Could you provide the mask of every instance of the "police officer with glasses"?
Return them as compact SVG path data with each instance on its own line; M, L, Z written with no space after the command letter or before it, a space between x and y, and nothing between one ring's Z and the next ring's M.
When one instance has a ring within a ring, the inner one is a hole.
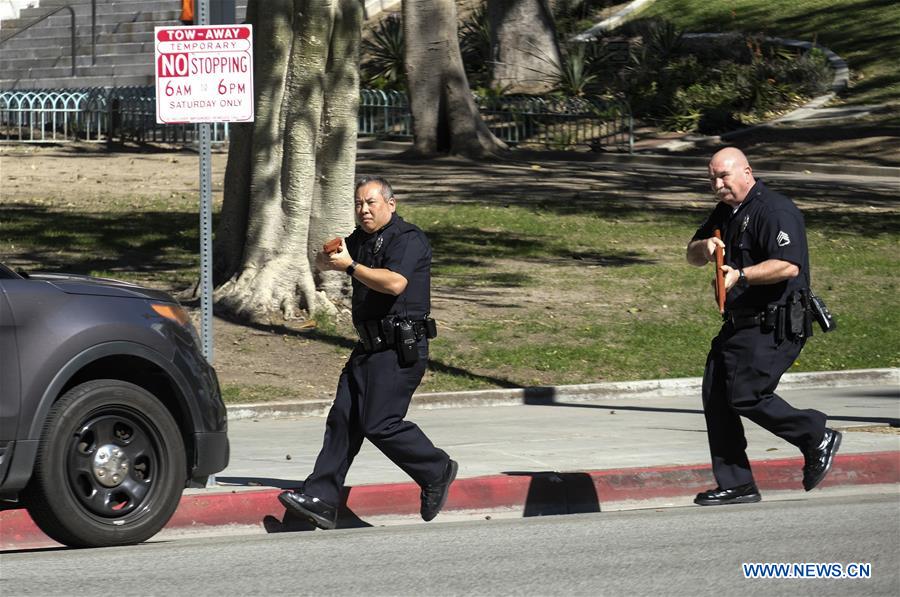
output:
M388 181L380 177L365 177L357 182L355 190L355 210L358 227L331 253L322 252L316 257L319 269L343 271L352 277L352 317L359 339L340 376L335 398L327 418L324 442L312 472L306 480L302 492L284 491L278 498L287 509L323 529L333 529L336 525L342 487L349 468L364 439L368 440L421 486L421 516L426 521L432 520L445 504L450 485L456 477L458 466L445 452L434 445L419 427L405 418L413 394L425 372L428 356L428 340L436 336L434 320L430 318L430 288L431 248L423 231L396 215L396 199Z
M719 202L687 246L687 262L698 267L714 261L717 247L724 248L725 263L722 267L726 293L724 322L709 351L704 374L702 395L714 476L718 487L699 493L694 500L699 506L758 502L761 498L745 451L747 446L741 415L799 448L804 456L803 487L809 492L827 476L841 441L841 433L826 427L826 414L813 409L799 410L774 393L781 377L798 356L811 332L809 259L803 215L790 199L767 188L761 180L756 180L745 155L737 148L725 148L713 155L708 167L710 185ZM715 237L715 230L721 231L722 240Z

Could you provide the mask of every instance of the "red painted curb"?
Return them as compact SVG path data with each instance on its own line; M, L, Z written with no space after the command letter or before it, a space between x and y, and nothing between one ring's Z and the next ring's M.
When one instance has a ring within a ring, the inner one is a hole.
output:
M452 486L445 510L476 510L522 509L524 516L599 511L603 503L666 497L689 497L714 485L708 464L661 467L630 468L583 472L516 472L457 480ZM282 528L285 511L276 497L280 490L254 490L185 495L166 528L175 529L238 525L265 526L275 530ZM348 487L346 510L361 518L384 515L417 515L419 510L419 488L414 482ZM822 486L900 483L900 451L837 455L832 470ZM40 531L24 510L0 510L0 550L24 549L57 545ZM760 461L754 464L754 475L761 490L801 489L803 458Z

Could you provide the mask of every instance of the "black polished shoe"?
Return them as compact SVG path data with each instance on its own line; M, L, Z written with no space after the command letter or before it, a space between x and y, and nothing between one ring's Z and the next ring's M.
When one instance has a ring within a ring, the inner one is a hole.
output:
M732 504L753 503L761 501L761 495L753 482L747 484L728 489L723 489L719 487L704 492L698 493L693 502L699 505L719 505Z
M421 506L420 513L423 520L429 521L435 518L445 504L448 496L450 484L455 480L458 469L458 463L450 458L441 480L428 486L422 487L421 496Z
M806 491L810 491L822 481L831 469L835 455L840 447L842 436L840 432L827 428L826 427L822 441L817 447L805 454L805 463L803 469L803 486Z
M322 501L317 498L302 493L290 491L285 491L278 495L279 501L285 506L287 510L300 517L309 521L318 527L322 529L330 530L335 528L337 519L337 509Z

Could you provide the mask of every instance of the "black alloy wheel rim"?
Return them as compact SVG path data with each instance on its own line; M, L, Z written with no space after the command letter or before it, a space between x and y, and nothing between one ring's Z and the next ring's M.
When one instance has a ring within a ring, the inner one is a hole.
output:
M77 428L68 445L66 470L69 489L86 511L101 519L120 519L129 515L139 516L146 506L161 473L163 444L160 435L153 425L140 413L124 409L104 409L88 416Z

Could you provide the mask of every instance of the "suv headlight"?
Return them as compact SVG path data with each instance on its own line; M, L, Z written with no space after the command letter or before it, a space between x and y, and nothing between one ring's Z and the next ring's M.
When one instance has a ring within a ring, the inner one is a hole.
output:
M201 344L199 337L188 313L182 306L175 304L155 303L151 303L151 308L159 315L176 323L186 330L190 335L196 347L200 348Z

